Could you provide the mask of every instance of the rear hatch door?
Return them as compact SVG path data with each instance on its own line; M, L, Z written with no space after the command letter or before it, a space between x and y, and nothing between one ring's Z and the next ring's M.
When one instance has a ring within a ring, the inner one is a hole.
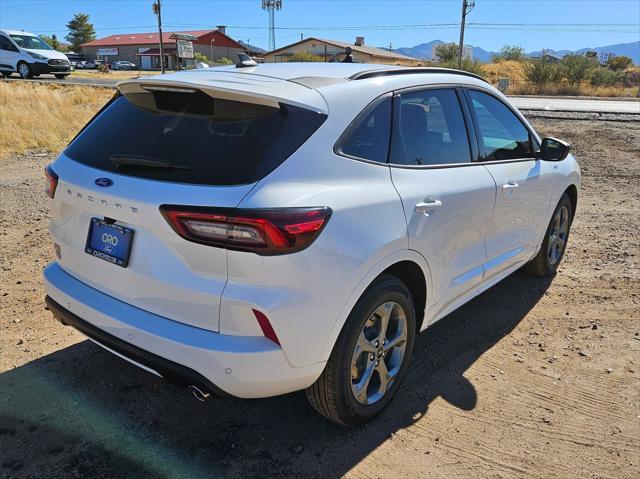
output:
M257 182L284 161L316 130L326 117L317 107L322 105L314 97L311 105L268 95L244 90L235 92L225 83L219 91L212 83L203 88L178 82L156 82L130 83L79 134L52 166L59 178L50 230L60 249L60 266L73 276L104 293L145 310L190 325L214 331L219 329L219 304L227 279L227 249L191 242L178 236L160 213L160 206L165 204L197 206L236 207Z

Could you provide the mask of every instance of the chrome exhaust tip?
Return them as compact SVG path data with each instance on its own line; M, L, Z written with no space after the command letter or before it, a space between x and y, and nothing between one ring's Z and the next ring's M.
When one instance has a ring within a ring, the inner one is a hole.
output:
M196 399L201 402L205 401L210 397L210 393L201 390L201 389L194 385L189 385L188 388Z

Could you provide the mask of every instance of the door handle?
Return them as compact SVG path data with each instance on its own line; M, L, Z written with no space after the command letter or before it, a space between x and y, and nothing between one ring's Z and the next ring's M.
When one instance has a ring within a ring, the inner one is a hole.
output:
M417 203L414 208L416 213L422 213L428 216L427 211L431 209L437 208L442 206L442 201L438 200L430 200Z
M503 191L505 190L509 190L517 188L519 188L519 184L516 182L512 180L511 180L504 184L502 186Z

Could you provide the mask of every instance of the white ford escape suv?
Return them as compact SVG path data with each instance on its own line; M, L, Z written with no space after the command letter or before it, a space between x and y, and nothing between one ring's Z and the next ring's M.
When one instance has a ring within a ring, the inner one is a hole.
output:
M145 369L191 389L201 400L213 392L244 398L266 397L304 389L313 407L332 421L348 425L359 424L378 414L393 398L407 369L417 333L524 265L539 276L553 276L563 256L577 202L581 172L566 143L539 136L502 94L478 77L454 70L354 64L304 64L288 63L195 70L119 83L118 92L47 169L54 214L50 226L57 257L44 271L48 306L56 317L112 352Z

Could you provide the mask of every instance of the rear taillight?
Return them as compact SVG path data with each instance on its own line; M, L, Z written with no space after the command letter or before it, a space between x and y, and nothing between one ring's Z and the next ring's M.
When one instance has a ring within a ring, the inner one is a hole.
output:
M310 245L318 236L331 216L331 208L325 207L259 209L244 209L197 207L188 207L163 204L160 208L162 214L175 231L182 237L190 241L213 246L218 246L236 250L249 251L264 255L272 255L285 254L299 251Z
M45 192L49 198L54 198L55 193L58 182L58 176L53 170L50 165L45 168L45 173L47 180L47 184L45 188Z

